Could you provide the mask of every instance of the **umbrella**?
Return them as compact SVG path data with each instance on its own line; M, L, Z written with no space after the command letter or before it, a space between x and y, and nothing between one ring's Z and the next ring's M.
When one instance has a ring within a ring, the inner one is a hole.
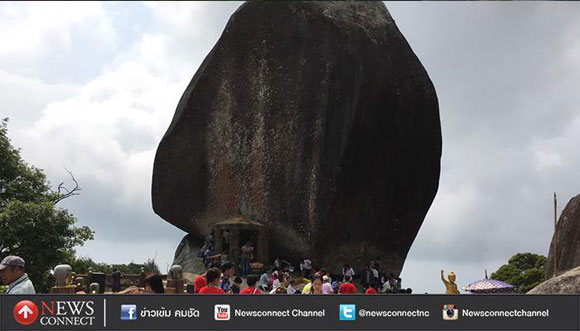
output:
M517 293L517 289L516 286L498 280L488 279L486 271L486 275L485 279L479 280L468 285L463 287L463 290L476 294L485 293Z

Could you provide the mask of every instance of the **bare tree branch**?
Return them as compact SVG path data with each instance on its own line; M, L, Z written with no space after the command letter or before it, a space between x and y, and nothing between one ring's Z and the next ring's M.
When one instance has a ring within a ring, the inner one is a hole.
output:
M70 190L64 186L64 182L60 183L57 189L57 196L55 201L54 204L56 204L61 201L72 196L81 194L78 191L82 190L80 189L77 181L74 176L68 169L64 168L69 174L74 182L75 186Z

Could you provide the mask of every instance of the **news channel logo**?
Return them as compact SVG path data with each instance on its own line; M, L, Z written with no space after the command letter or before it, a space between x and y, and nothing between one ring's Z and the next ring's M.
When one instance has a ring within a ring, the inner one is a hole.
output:
M137 319L137 309L135 304L122 304L121 307L121 320L126 321L133 321Z
M20 300L15 306L13 310L13 314L14 318L19 324L24 325L29 325L35 322L38 316L38 309L37 305L33 302L28 300Z
M356 305L354 304L340 304L339 311L339 320L344 321L352 321L356 320Z
M451 304L447 304L443 306L442 313L443 320L447 320L450 321L454 320L458 320L459 314L458 306L456 305Z
M230 305L228 304L216 304L214 307L214 319L217 321L226 321L230 320Z

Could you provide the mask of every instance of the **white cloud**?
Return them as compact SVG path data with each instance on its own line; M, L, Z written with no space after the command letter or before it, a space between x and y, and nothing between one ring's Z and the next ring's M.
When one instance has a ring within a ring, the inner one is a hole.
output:
M1 102L0 117L11 117L10 124L11 130L17 129L24 126L28 126L38 118L43 108L49 103L73 96L78 89L77 86L66 84L48 84L37 78L33 77L27 77L16 74L13 74L0 70L0 92Z
M570 122L563 132L560 132L556 137L534 141L530 146L530 150L533 154L535 158L534 168L538 173L554 175L563 171L574 171L575 167L580 163L580 155L578 155L578 145L580 141L580 105L578 115Z
M534 150L535 162L535 167L536 171L541 172L551 167L557 167L562 166L563 162L562 161L562 157L559 153L551 151L539 149Z
M208 17L206 15L208 11L214 4L201 2L191 2L171 1L165 2L147 1L143 3L153 10L157 18L165 24L169 25L173 31L187 36L188 38L195 39L199 38L203 33L201 21Z
M137 176L147 180L150 176L155 148L171 118L173 109L184 86L167 80L162 76L155 76L142 64L135 62L123 63L116 71L107 72L79 89L78 94L69 99L48 104L40 117L27 131L27 139L22 146L28 155L42 163L49 172L59 172L64 162L80 179L95 180L105 187L114 187L125 196L136 196L135 190L140 190L141 201L140 205L144 207L149 201L149 188L132 185L126 181L126 175ZM130 135L136 135L139 139L131 144ZM53 149L47 149L46 145L58 147Z
M149 71L146 66L138 62L126 62L113 71L104 73L96 79L81 87L75 95L67 99L47 104L39 118L21 134L20 144L24 157L32 163L44 168L54 183L64 179L62 166L65 166L72 171L83 189L81 196L72 198L65 204L79 219L79 224L88 225L96 231L96 240L80 251L98 260L107 261L117 247L111 243L128 233L133 237L127 241L137 247L150 240L164 238L172 250L159 252L159 261L165 264L170 262L182 232L159 219L151 210L150 193L151 174L156 147L170 121L185 82L176 83L163 76L156 76ZM140 257L142 249L132 249L116 255L119 259L132 260Z
M100 35L103 40L114 41L114 33L110 26L105 12L99 2L82 2L70 3L41 1L43 2L14 3L6 2L0 6L0 30L3 36L3 41L0 45L0 56L38 51L47 52L61 52L63 48L68 49L72 46L71 41L71 34L77 26L90 24L96 36Z
M164 28L154 32L143 32L107 62L100 63L102 71L84 84L71 85L69 93L60 93L58 98L44 98L35 114L28 106L22 110L31 115L26 126L11 132L17 145L22 147L25 159L45 170L54 183L67 179L63 165L72 171L83 189L81 196L72 198L63 203L63 207L69 208L79 219L79 224L88 225L96 231L96 240L79 251L98 260L108 261L117 247L112 242L127 239L134 247L149 246L145 241L161 247L158 258L161 264L170 263L183 232L166 223L154 214L151 208L150 191L153 161L157 145L168 126L178 101L195 70L195 62L200 63L215 41L221 31L214 31L202 36L191 31L208 29L198 20L191 20L192 15L203 15L210 7L193 3L185 4L149 4L154 16ZM16 13L22 21L14 26L26 26L28 30L51 26L45 34L25 45L15 44L6 49L13 53L36 47L41 54L48 54L54 45L43 45L50 38L61 38L59 47L86 47L87 45L70 44L66 33L73 25L90 23L93 18L102 16L102 23L109 20L99 4L90 4L91 8L80 6L67 7L62 17L64 23L50 25L53 21L30 24L37 14L38 8L19 8L24 13ZM141 259L140 249L127 249L124 253L115 255L121 260ZM45 84L39 78L19 78L27 82L33 81L48 88L56 88L59 84ZM194 45L182 46L188 37ZM124 233L131 233L131 239L124 238ZM12 113L18 121L22 114ZM146 257L153 257L149 249ZM117 39L113 34L106 38Z

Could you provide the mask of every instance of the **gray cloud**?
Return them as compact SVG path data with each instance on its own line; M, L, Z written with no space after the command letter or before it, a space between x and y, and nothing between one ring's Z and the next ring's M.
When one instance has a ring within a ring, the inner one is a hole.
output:
M515 253L526 251L547 254L552 231L551 200L553 191L559 191L562 206L571 196L580 192L580 183L575 171L580 163L579 155L568 147L580 136L569 130L580 117L580 90L570 83L580 79L578 44L580 7L575 4L470 2L466 3L386 3L393 17L431 76L439 96L444 142L441 188L410 253L402 276L420 291L442 292L438 275L439 269L453 267L464 284L482 278L484 269L495 269ZM541 148L549 140L553 149Z

